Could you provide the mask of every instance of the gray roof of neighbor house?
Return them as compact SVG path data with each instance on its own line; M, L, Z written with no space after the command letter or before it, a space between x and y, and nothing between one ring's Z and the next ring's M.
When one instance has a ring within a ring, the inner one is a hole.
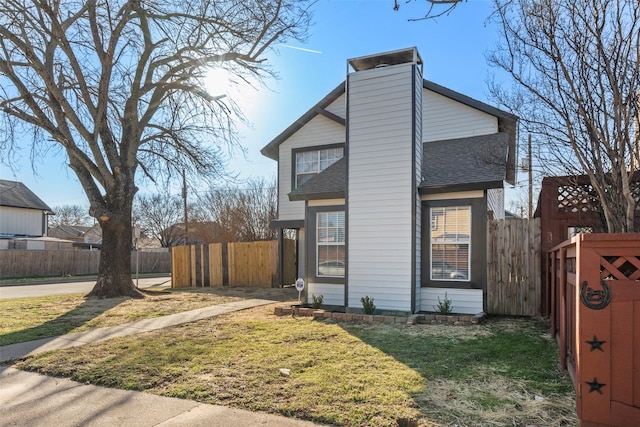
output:
M80 226L61 224L48 230L48 234L50 237L54 237L62 239L77 238L81 238L91 227L84 226Z
M318 115L322 115L344 125L346 120L324 109L345 93L345 83L344 81L321 100L270 142L266 146L261 149L261 153L265 156L277 161L279 157L279 146L312 119ZM494 116L501 120L514 124L519 120L516 116L492 106L427 80L423 80L423 88L427 89L461 103Z
M0 179L0 206L41 210L46 211L51 211L51 208L37 196L27 187L22 182L4 180Z
M428 142L423 144L423 158L422 181L418 186L420 193L435 193L445 191L461 191L494 188L501 188L506 177L507 151L510 135L506 132L465 138ZM339 198L345 198L346 178L346 159L343 158L324 170L296 189L289 193L289 200L309 200Z

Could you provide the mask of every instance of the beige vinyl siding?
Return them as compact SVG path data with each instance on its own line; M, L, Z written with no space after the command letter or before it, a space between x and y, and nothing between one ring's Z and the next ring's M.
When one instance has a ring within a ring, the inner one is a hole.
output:
M323 295L323 304L328 305L333 305L344 306L344 284L331 284L313 283L309 283L307 295L308 303L313 302L312 295Z
M484 195L483 190L472 190L474 191L469 191L446 193L429 194L421 196L421 199L426 201L433 200L452 200L472 198L482 198Z
M324 199L320 200L309 200L307 205L311 207L316 206L338 206L342 205L342 207L345 203L345 199Z
M452 309L453 313L466 314L470 314L474 315L483 312L483 291L480 289L467 289L445 288L422 288L422 292L421 307L422 311L436 311L435 307L437 307L439 297L440 301L444 301L445 296L452 301Z
M489 211L493 211L493 219L500 220L505 218L504 195L504 189L501 188L497 189L487 189L487 208Z
M496 117L426 89L423 89L423 142L443 140L467 137L479 135L492 134L498 132L498 125Z
M334 101L328 106L324 109L342 118L346 118L346 98L344 94L343 94Z
M365 295L374 298L378 309L411 311L412 263L412 207L415 202L413 184L412 95L412 76L413 68L410 63L383 68L358 72L349 75L349 96L348 211L348 259L347 263L348 307L362 308L360 300Z
M10 207L0 207L0 234L35 236L42 236L43 232L43 214L41 210L30 209Z
M325 145L329 144L342 143L345 141L345 131L344 126L332 120L320 115L313 117L309 122L279 146L279 154L278 171L279 175L278 208L278 220L300 220L304 219L304 201L289 201L288 195L292 190L291 186L292 162L292 149Z

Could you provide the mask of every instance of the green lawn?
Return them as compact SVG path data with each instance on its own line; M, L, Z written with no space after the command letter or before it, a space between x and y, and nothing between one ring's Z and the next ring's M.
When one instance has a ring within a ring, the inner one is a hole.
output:
M17 367L85 382L279 414L328 424L386 426L408 425L441 426L568 426L577 425L572 387L566 373L558 370L557 347L547 334L548 326L544 321L520 319L491 319L484 324L467 327L443 325L400 325L321 322L305 318L277 317L273 315L273 305L235 313L164 330L36 356L19 363ZM282 374L281 369L289 369L289 375Z

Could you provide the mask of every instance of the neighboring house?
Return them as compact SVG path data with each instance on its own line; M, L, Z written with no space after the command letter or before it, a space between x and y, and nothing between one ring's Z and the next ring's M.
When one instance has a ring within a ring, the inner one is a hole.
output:
M18 237L38 237L47 236L47 215L51 213L51 208L21 182L4 180L0 180L0 236L7 238Z
M102 229L97 223L90 227L82 226L60 225L50 229L49 232L49 236L57 238L64 239L74 242L73 247L87 249L100 249L102 241Z
M222 231L219 223L208 221L202 222L188 222L188 243L191 245L199 245L213 243L222 241ZM176 223L160 232L160 241L163 247L178 246L182 246L186 244L185 238L186 232L185 223Z
M66 225L62 224L49 229L48 236L63 239L75 242L84 242L84 234L91 228L86 226L78 226Z
M479 313L486 308L486 218L504 219L504 181L514 183L518 117L423 79L421 58L415 47L348 60L349 72L346 80L261 150L264 155L278 162L278 217L271 225L277 229L297 229L298 251L298 275L305 279L307 296L323 294L325 304L345 307L347 311L360 311L362 296L374 297L378 309L401 312L430 311L446 293L457 313Z

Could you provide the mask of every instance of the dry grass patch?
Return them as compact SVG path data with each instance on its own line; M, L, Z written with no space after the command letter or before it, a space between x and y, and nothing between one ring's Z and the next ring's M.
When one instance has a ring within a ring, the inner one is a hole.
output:
M391 426L416 424L430 426L576 425L571 386L565 374L557 370L557 354L554 344L545 332L546 324L540 321L497 319L482 325L462 328L444 325L400 325L321 322L305 318L275 317L272 306L265 306L133 337L114 339L104 343L39 355L19 363L17 367L85 382L261 411L336 425ZM290 370L287 376L280 372L282 368ZM545 400L537 401L534 396L542 396Z
M5 345L61 335L68 333L122 324L142 319L152 318L242 299L240 295L228 295L223 293L167 292L144 291L146 297L141 299L121 298L102 299L88 298L81 294L28 298L6 299L0 300L0 345Z

